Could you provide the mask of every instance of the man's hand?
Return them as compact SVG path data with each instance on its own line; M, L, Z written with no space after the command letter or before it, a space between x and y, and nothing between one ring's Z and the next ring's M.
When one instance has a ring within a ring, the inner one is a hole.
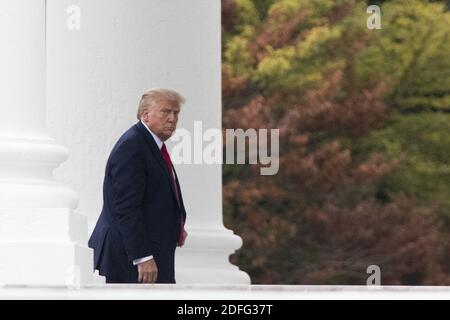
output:
M157 279L158 272L158 268L153 258L151 260L138 264L138 270L139 276L138 281L141 283L155 283Z
M188 235L188 234L185 230L183 226L183 231L181 232L180 239L178 239L178 246L181 247L183 246Z

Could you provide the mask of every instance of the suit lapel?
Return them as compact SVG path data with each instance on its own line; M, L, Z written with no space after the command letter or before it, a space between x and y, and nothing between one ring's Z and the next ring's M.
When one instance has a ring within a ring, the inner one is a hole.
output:
M167 179L168 179L170 187L172 191L172 195L180 208L180 203L178 203L178 202L174 188L171 175L170 174L165 161L162 155L161 151L158 147L154 139L148 131L140 121L135 125L135 126L138 131L144 138L144 139L149 146L151 151L165 174ZM181 199L181 194L180 197Z

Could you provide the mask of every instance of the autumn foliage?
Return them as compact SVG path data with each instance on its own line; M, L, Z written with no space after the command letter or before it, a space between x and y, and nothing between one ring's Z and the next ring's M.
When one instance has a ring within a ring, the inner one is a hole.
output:
M373 133L389 127L399 110L388 98L392 92L392 81L387 75L368 81L360 70L364 55L376 39L365 28L365 14L363 2L345 0L337 1L264 1L222 0L223 54L223 128L280 128L280 168L277 175L261 176L258 165L224 165L224 222L243 238L243 247L232 257L232 261L251 276L253 283L306 284L366 284L368 266L377 264L381 268L382 284L437 285L450 284L450 247L449 222L439 201L421 201L414 193L401 191L387 192L385 179L396 173L402 165L401 156L389 156L380 149L368 148L366 152L359 152L358 146Z

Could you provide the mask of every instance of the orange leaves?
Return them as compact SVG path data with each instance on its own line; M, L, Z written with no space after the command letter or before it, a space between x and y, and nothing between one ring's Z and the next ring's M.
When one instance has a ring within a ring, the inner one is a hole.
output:
M298 32L299 30L299 26L307 15L305 11L299 11L293 15L290 19L280 24L275 24L275 25L268 23L262 25L256 32L257 34L253 42L249 43L249 51L255 58L256 62L261 61L265 56L267 52L267 46L276 49L298 41L298 37L301 36ZM273 19L276 17L270 17Z
M335 25L352 14L357 18L360 13L352 13L356 1L337 1L319 0L313 2L277 2L282 5L289 3L294 7L277 7L275 2L262 22L247 28L248 33L240 34L245 39L246 51L233 60L227 60L223 69L223 129L280 128L280 168L275 176L260 176L257 166L225 166L223 187L225 220L244 240L243 248L232 259L250 274L254 283L327 284L365 284L368 276L366 270L369 265L375 264L381 266L382 284L450 284L450 266L447 261L450 250L450 235L446 226L438 222L435 206L416 203L413 197L393 195L388 200L380 187L385 176L397 168L398 160L387 161L381 154L364 151L351 153L359 139L386 125L392 113L384 101L385 93L389 91L387 79L360 82L357 72L356 58L371 39L363 29L347 28L343 25ZM272 58L266 81L258 81L251 72L258 71L258 63L265 58ZM223 27L229 31L233 15L232 1L225 1L224 12L228 15ZM305 85L298 85L304 78L315 80ZM271 49L279 52L279 56L267 56ZM280 71L279 59L287 62ZM243 64L245 68L235 68L234 63ZM273 71L278 77L269 77Z

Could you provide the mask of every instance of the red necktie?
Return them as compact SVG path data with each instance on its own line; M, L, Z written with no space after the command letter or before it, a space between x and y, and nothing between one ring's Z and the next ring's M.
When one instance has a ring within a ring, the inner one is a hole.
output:
M163 143L161 150L163 157L164 158L171 177L172 177L172 181L176 196L179 205L181 206L178 190L172 164L169 153L168 152L165 144ZM181 218L181 225L178 239L181 239L184 228L184 223L182 215Z
M172 181L176 196L178 202L180 205L180 201L177 188L175 176L173 170L173 166L171 161L170 156L168 152L165 144L163 143L161 150L163 157L164 158L171 177L172 177Z

